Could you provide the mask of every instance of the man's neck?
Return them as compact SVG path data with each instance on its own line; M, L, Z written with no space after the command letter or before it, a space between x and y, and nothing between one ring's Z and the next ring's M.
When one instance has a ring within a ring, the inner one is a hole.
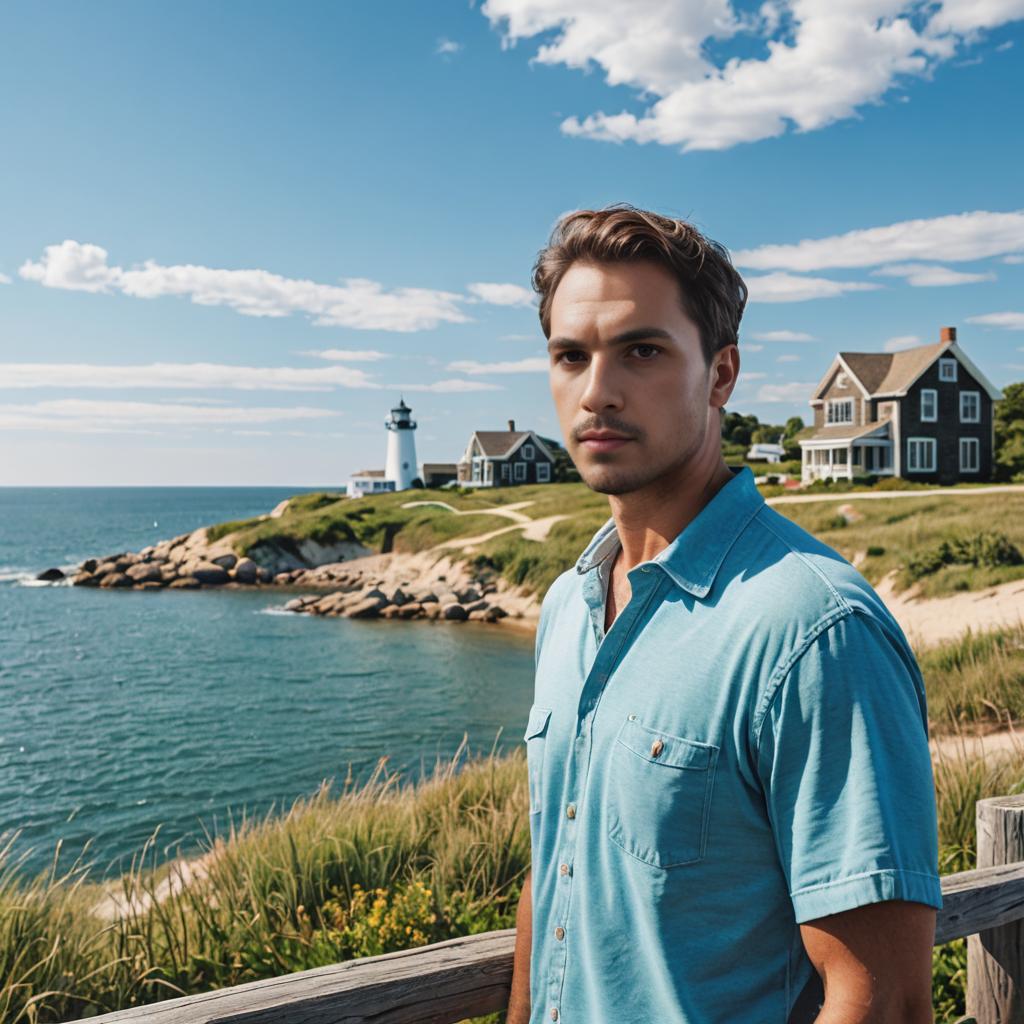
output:
M706 466L688 466L678 475L661 479L642 490L623 495L611 495L609 501L621 547L616 567L625 573L638 564L652 559L672 542L726 483L734 476L718 452L717 459Z

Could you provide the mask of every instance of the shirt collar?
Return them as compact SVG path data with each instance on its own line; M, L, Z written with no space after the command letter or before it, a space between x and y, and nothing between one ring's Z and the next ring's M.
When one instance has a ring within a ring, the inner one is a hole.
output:
M764 503L764 498L757 489L751 469L745 466L738 469L729 466L732 476L671 543L646 564L659 565L679 587L699 598L706 596L727 553L739 535ZM614 517L610 517L596 533L577 561L575 568L581 576L603 562L618 551L619 543Z

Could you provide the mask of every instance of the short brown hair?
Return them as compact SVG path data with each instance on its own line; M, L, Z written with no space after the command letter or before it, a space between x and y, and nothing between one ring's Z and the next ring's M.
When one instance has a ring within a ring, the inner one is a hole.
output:
M578 210L562 216L554 228L547 246L540 251L532 273L533 286L540 296L539 315L545 336L550 338L550 306L556 288L569 267L577 261L600 263L652 261L666 268L679 282L683 308L699 329L705 362L709 365L715 353L726 345L738 343L738 329L749 291L733 264L725 247L702 234L691 224L624 204L617 204L598 210Z

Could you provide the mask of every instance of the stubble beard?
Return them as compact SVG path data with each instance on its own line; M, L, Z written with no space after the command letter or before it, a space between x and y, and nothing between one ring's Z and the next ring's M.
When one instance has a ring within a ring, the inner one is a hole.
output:
M699 436L689 435L689 442L664 460L654 461L645 455L642 448L635 453L629 449L638 442L631 442L619 450L607 453L598 453L590 457L590 464L579 470L582 481L594 492L612 496L620 496L643 490L662 480L668 481L680 479L701 449L706 436L702 432Z

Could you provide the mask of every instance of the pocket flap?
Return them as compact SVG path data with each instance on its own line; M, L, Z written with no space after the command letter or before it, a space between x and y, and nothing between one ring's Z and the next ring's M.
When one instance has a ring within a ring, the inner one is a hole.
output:
M653 763L687 769L706 770L711 766L719 749L713 745L672 735L659 730L647 728L638 721L627 719L620 729L617 739L637 755ZM652 753L652 748L658 740L662 744L657 756Z
M543 733L547 726L549 718L551 714L551 709L540 707L534 704L530 710L528 722L523 739L527 740Z

